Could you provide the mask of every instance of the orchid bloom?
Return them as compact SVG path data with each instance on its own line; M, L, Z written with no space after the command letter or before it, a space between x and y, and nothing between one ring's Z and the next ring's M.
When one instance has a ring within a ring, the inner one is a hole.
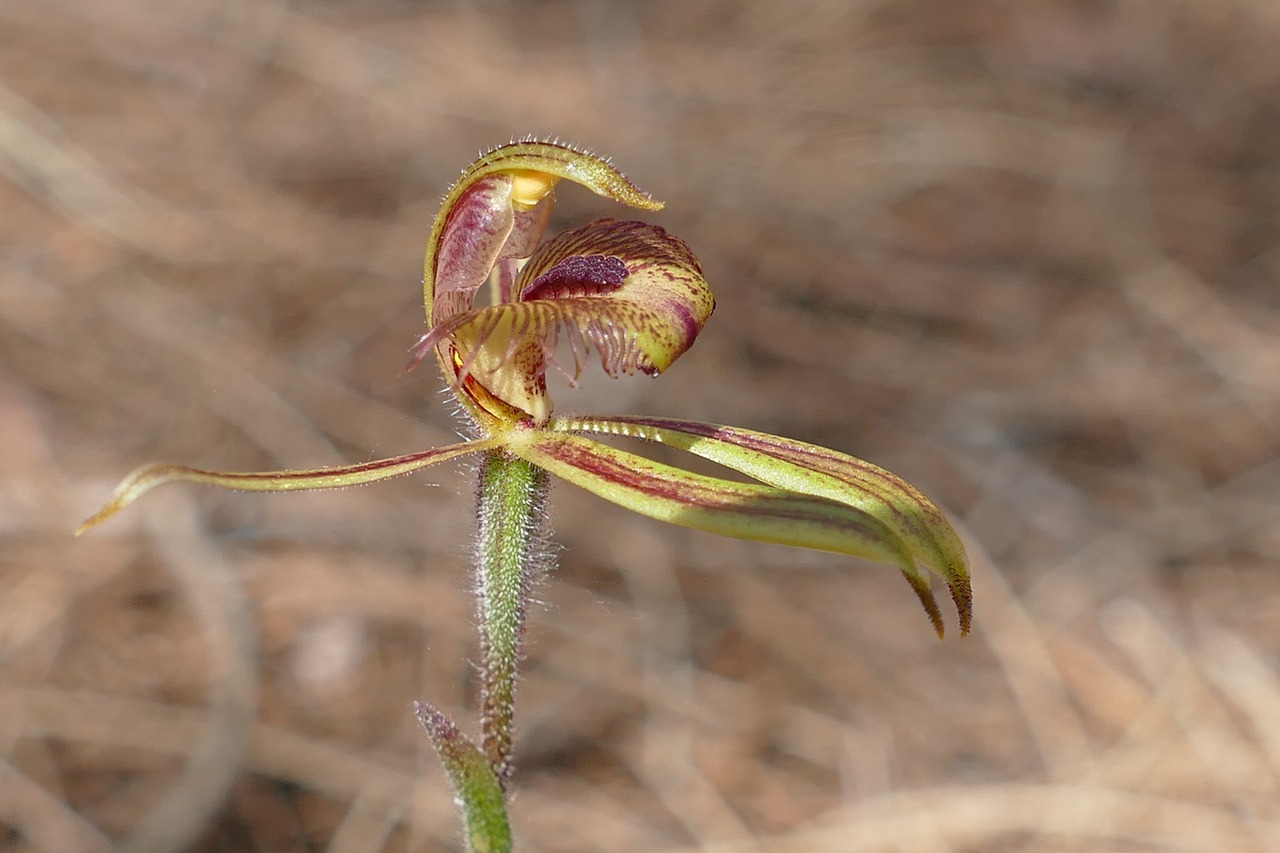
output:
M412 351L410 369L433 352L475 431L471 441L392 458L333 468L225 474L168 464L146 466L127 476L104 507L81 526L81 532L106 520L146 491L168 480L185 480L250 491L282 491L355 485L414 472L463 455L482 453L480 543L484 748L474 747L450 720L426 705L418 711L464 801L489 804L467 812L473 849L501 849L506 817L496 818L510 772L511 704L528 576L543 534L547 472L627 508L662 521L728 536L832 551L896 566L908 581L940 636L944 625L929 582L930 571L943 580L957 609L962 635L971 627L971 593L963 545L941 511L922 493L892 473L834 450L735 427L655 417L554 416L546 381L547 368L559 369L575 384L589 360L597 360L607 374L662 373L693 343L715 306L698 261L685 243L653 224L603 218L544 240L559 181L567 180L627 206L652 211L663 207L603 159L564 145L527 139L494 149L472 164L447 193L425 250L424 289L427 330ZM604 443L597 436L628 437L670 445L744 474L758 482L746 483L686 471ZM567 351L572 364L562 365L556 353Z
M897 566L909 581L940 635L944 628L925 570L939 574L949 589L966 634L971 619L971 598L963 545L941 511L915 488L886 470L832 450L744 429L662 418L552 417L545 375L562 331L571 337L572 379L577 380L593 347L605 372L659 374L691 345L713 311L714 298L688 245L655 225L602 218L543 242L557 183L564 178L631 207L656 211L663 206L603 159L564 145L526 140L493 149L468 168L447 195L433 227L425 261L424 299L429 330L414 348L410 368L432 351L480 435L476 440L387 459L334 468L246 473L220 473L164 464L144 466L121 483L108 503L81 526L80 533L101 523L148 490L168 480L187 480L252 491L282 491L350 486L407 474L462 455L500 448L615 503L660 520L729 536L835 551ZM761 486L705 476L649 460L586 437L593 434L627 436L672 445L754 477ZM493 304L476 308L477 293L489 282Z

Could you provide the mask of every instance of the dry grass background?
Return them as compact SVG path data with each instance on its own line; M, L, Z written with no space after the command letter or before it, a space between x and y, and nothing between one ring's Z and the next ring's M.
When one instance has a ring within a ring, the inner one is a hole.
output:
M245 496L171 485L83 540L68 534L129 468L154 458L234 469L326 464L405 452L454 437L432 370L395 379L421 323L417 266L439 195L477 150L525 133L554 134L604 152L670 206L656 218L700 252L720 305L696 348L660 381L591 381L561 409L679 415L785 433L866 456L909 477L951 510L972 546L978 607L975 636L938 643L898 577L848 560L663 529L563 486L553 495L563 567L540 591L523 691L515 822L523 851L1263 851L1280 849L1280 171L1280 8L1267 0L1065 2L1060 0L828 0L824 2L363 2L3 0L0 24L0 848L16 851L440 851L457 849L450 793L408 710L421 697L470 719L472 634L466 560L472 486L465 470L318 495ZM619 212L571 188L561 193L560 223Z

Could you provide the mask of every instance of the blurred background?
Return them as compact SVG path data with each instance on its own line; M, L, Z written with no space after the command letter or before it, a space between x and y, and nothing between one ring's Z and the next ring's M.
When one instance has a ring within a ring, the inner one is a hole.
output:
M1262 851L1280 849L1280 83L1280 6L1266 0L894 0L574 2L0 0L0 849L18 851L446 851L459 849L450 789L409 712L414 698L474 720L470 583L471 473L465 466L335 493L253 496L171 485L80 540L69 534L130 468L157 459L231 470L315 466L392 455L452 441L458 428L432 366L396 378L421 327L420 258L440 196L479 151L526 134L553 135L603 153L669 206L651 217L693 245L718 296L718 311L690 354L659 380L587 378L581 391L556 396L561 411L668 415L735 424L833 446L902 473L951 512L968 541L975 575L975 633L939 642L897 573L835 556L743 543L660 526L562 485L552 495L562 566L538 591L520 700L514 821L521 851ZM563 184L554 228L625 211Z

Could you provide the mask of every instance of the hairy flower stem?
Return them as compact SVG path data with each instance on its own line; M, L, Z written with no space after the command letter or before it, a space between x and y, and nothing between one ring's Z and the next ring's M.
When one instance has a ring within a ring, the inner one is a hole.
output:
M505 791L510 779L515 685L518 676L526 603L533 583L549 568L551 553L547 543L548 529L546 510L549 476L546 471L501 450L487 452L481 466L477 498L478 531L476 560L481 644L481 721L484 753Z

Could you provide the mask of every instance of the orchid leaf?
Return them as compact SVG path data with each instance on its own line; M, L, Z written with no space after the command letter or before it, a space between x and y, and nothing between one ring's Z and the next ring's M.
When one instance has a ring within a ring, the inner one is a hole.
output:
M490 766L483 752L461 732L451 719L426 703L415 703L415 712L420 723L428 734L457 794L457 802L461 811L469 850L473 853L506 853L511 850L512 840L505 805L504 793L497 774Z
M964 546L941 510L920 491L896 475L870 463L830 449L751 430L674 419L623 416L612 418L557 418L548 423L549 430L611 434L638 438L670 445L731 468L777 488L821 497L855 507L876 517L904 541L914 558L946 581L959 615L962 635L969 632L973 602ZM914 567L904 572L918 595L927 582ZM940 629L935 607L922 597L922 603Z
M905 571L915 565L904 541L885 524L863 510L836 501L759 484L736 482L694 473L645 458L631 452L565 432L558 433L526 426L513 429L508 435L506 450L613 503L658 520L735 538L826 550L896 565Z
M77 535L103 523L151 489L169 481L185 481L212 485L235 490L263 492L278 492L335 488L364 484L407 474L464 455L501 446L501 439L493 437L390 458L338 467L262 472L218 472L164 463L151 464L135 470L122 481L104 506L79 526Z

